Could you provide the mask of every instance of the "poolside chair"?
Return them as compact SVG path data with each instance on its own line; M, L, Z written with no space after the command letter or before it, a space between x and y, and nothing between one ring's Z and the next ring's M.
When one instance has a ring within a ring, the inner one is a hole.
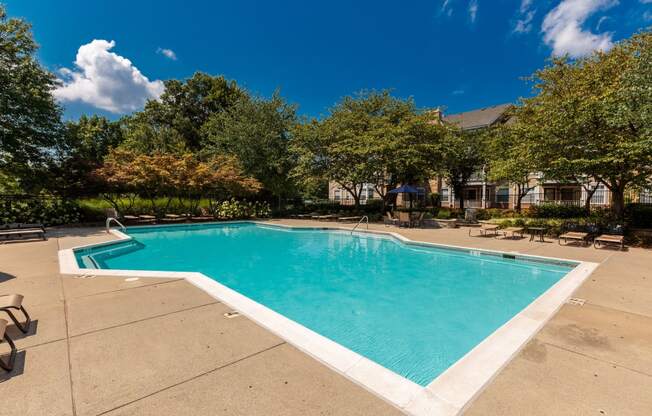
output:
M207 209L203 207L199 209L199 214L201 215L192 215L190 216L190 220L195 222L212 221L216 218L212 215L210 213Z
M524 232L524 228L522 227L507 227L499 231L503 233L505 239L506 238L515 239L517 235L521 238L523 238Z
M6 312L16 326L21 332L26 333L29 331L29 327L31 322L31 318L23 306L22 307L23 296L19 294L10 294L6 295L0 295L0 311ZM21 311L25 318L25 323L23 324L20 323L12 311L12 310Z
M587 246L591 237L591 233L595 231L596 227L594 226L587 226L586 231L578 231L578 226L574 224L566 226L569 230L559 236L558 243L562 246L562 239L564 242L564 244L568 244L568 241L580 242L583 246Z
M360 216L349 216L345 217L341 217L337 220L347 222L359 221L364 217Z
M185 221L186 217L181 215L173 214L165 214L164 218L162 218L162 221L167 222L172 222L172 223L176 222L180 222Z
M389 211L386 213L386 217L384 219L384 223L386 226L393 225L398 225L399 221L398 218L393 217L391 211Z
M7 361L0 359L0 367L7 371L12 371L17 353L16 347L13 341L6 332L6 328L8 323L5 319L0 319L0 343L3 340L9 344L11 350L10 355Z
M11 223L0 226L0 235L11 239L11 237L38 236L45 240L46 240L46 232L44 226L41 224L33 224L15 223Z
M414 227L420 227L422 226L425 214L425 212L423 211L419 213L418 217L412 220L412 222L411 226Z
M482 224L478 227L469 227L469 236L473 235L472 234L472 230L477 229L479 232L478 236L491 236L495 237L498 236L498 232L499 226L495 224Z
M399 211L398 214L398 223L399 227L408 227L408 228L412 226L412 219L410 213L405 211Z
M619 246L620 250L624 250L625 246L624 241L624 232L622 226L617 225L609 228L608 233L600 235L594 239L594 247L598 248L602 245L615 245Z
M321 220L325 220L329 221L332 220L336 220L341 217L337 214L329 214L325 215L319 215L311 217L314 219Z

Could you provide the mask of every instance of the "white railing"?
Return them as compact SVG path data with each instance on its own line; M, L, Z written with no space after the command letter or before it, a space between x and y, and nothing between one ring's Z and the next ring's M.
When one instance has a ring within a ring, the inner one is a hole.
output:
M118 224L123 232L126 231L126 227L119 221L116 218L112 217L108 217L106 221L106 232L109 233L110 227L111 222L114 222Z
M360 224L364 221L366 222L366 229L368 230L369 223L369 219L368 216L363 216L359 221L353 228L351 231L351 234L357 229Z

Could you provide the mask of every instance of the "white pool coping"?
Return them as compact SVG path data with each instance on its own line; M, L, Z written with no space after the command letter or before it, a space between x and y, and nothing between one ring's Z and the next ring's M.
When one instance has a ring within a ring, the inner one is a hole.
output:
M118 239L111 241L85 245L58 251L61 274L77 275L173 278L184 279L220 301L228 305L314 358L390 403L406 413L415 416L450 416L460 414L483 390L499 372L548 321L593 271L599 264L571 260L439 244L411 240L397 233L386 231L362 230L355 233L391 236L405 244L467 251L478 254L513 256L517 259L553 263L571 263L577 265L573 269L525 308L487 337L425 387L421 386L325 337L248 298L201 273L187 272L87 269L80 268L75 257L75 250L116 244L133 238L113 228L110 232ZM217 224L252 223L279 228L350 231L350 228L328 226L322 227L292 226L261 221L232 221ZM188 224L168 224L159 227L188 227ZM128 228L153 228L159 226L140 226ZM193 226L200 227L214 223L202 223Z

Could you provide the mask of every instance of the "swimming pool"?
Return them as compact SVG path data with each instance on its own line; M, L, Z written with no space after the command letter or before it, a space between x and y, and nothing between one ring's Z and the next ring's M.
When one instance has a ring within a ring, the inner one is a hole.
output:
M134 228L127 232L134 240L125 243L76 252L79 264L103 269L195 271L205 275L422 386L426 386L437 376L559 280L576 265L527 261L456 250L406 245L390 237L328 230L289 230L248 223L195 227Z
M60 273L88 277L116 276L146 278L153 277L182 278L271 331L298 348L411 415L458 415L519 350L553 315L598 265L593 263L443 245L413 241L389 229L351 233L349 229L334 227L299 227L267 222L238 221L225 223L130 227L127 231L110 230L118 240L59 250Z

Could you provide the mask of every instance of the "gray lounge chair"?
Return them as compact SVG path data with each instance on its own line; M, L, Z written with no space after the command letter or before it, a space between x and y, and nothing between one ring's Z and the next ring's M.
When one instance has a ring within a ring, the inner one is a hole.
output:
M6 295L0 295L0 311L6 312L19 330L24 333L28 333L31 320L29 315L23 306L22 307L23 296L19 294L10 294ZM22 325L11 310L21 311L25 318L25 321Z
M0 358L0 367L7 371L12 371L14 364L17 352L16 346L13 341L6 332L6 328L8 323L5 319L0 319L0 343L3 340L9 344L11 350L9 358L5 361Z
M46 240L46 234L44 226L41 224L31 224L13 223L0 226L0 236L4 236L9 238L13 237L34 236L40 236L44 240Z

